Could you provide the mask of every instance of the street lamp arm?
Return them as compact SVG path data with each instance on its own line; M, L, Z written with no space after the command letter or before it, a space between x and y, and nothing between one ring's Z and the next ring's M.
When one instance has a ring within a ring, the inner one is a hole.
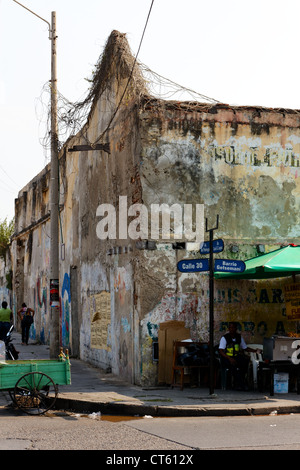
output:
M51 34L52 32L50 23L46 20L25 6L21 4L21 3L16 0L13 0L13 1L21 6L25 9L30 12L34 15L41 19L43 21L47 23L48 24L49 32L49 39L52 39Z

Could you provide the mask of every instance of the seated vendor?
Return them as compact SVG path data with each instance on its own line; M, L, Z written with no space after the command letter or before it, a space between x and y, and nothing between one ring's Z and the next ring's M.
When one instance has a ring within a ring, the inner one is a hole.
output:
M259 352L261 350L253 349L247 346L241 334L237 333L237 326L235 322L229 322L229 332L220 338L219 351L221 363L221 367L229 369L233 375L234 383L234 388L237 390L247 390L247 386L245 378L248 370L249 358L244 353L245 351L250 352Z

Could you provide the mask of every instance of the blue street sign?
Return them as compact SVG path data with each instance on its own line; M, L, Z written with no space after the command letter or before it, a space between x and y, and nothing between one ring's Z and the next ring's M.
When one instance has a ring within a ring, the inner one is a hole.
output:
M177 263L177 268L179 271L184 273L193 272L208 271L209 269L209 260L207 259L185 259L187 260L182 260Z
M214 271L221 272L237 273L241 273L245 271L246 266L244 262L240 260L233 260L219 259L215 259Z
M221 239L216 239L218 240L213 240L213 253L218 253L223 251L224 249L224 241ZM203 254L209 254L210 252L210 242L209 241L201 243L200 248L200 253Z

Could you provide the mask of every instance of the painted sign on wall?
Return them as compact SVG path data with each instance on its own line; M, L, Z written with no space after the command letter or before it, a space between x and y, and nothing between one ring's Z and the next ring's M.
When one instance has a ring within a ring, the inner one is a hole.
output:
M284 296L286 308L286 313L288 321L289 320L299 320L300 318L300 283L294 283L292 284L288 284L284 286Z

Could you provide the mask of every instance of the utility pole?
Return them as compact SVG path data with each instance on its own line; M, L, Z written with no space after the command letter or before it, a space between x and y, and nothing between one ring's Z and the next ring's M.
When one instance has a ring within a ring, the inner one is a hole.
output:
M50 357L54 358L58 355L60 343L59 338L59 320L60 316L59 295L59 172L58 149L58 133L57 110L57 59L56 42L57 38L56 33L56 12L52 12L51 57L51 175L50 198L50 231L51 235L50 256L50 347Z
M12 0L31 13L47 23L49 30L49 38L51 41L51 164L50 187L50 231L51 235L50 256L50 336L50 357L55 358L58 356L60 343L59 338L59 320L60 316L59 293L59 172L58 149L58 133L57 110L57 61L56 42L57 38L56 31L56 12L52 12L52 24L25 6L16 0Z

